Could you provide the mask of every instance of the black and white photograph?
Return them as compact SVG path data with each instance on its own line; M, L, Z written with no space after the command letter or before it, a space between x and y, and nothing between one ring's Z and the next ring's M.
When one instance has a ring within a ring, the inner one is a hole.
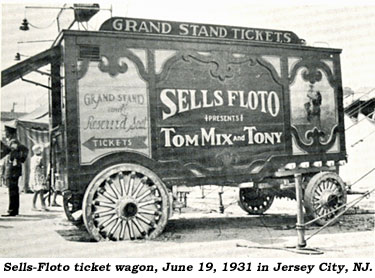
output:
M82 2L34 1L1 1L1 135L0 244L1 272L59 270L57 266L41 265L37 259L92 258L105 259L128 258L134 265L134 258L170 260L150 269L144 265L132 272L130 264L121 271L161 278L174 273L200 275L247 274L258 271L289 272L320 275L346 275L370 276L374 266L375 250L374 216L375 210L375 5L368 1L206 1L138 0ZM72 271L114 271L109 264L101 267L70 260ZM331 258L352 260L340 265ZM33 259L36 268L29 264L22 259ZM301 265L309 260L314 260L312 265ZM262 257L268 264L261 267ZM290 263L282 265L284 258Z

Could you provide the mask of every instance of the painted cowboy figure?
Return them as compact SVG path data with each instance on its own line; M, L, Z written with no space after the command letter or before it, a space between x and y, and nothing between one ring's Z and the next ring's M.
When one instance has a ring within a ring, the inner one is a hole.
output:
M9 193L9 205L8 214L1 216L14 216L18 215L19 211L19 191L18 182L19 178L22 174L22 165L25 161L27 157L28 153L28 149L17 141L16 136L16 130L12 128L6 127L5 131L8 142L9 140L8 149L9 153L8 153L4 162L5 164L5 170L4 177L6 181L8 187Z
M310 100L308 102L304 104L306 112L307 112L307 120L316 127L320 128L321 124L320 118L321 110L320 105L321 107L322 101L322 97L320 91L314 91L312 85L310 85L310 88L307 94L308 99Z

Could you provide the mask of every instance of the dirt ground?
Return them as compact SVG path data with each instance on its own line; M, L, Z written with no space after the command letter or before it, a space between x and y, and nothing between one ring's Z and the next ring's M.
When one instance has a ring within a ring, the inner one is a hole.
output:
M21 193L21 207L19 216L10 218L0 217L0 258L28 258L45 257L49 258L68 257L98 257L109 258L130 257L167 258L173 257L210 258L230 257L234 258L247 257L306 257L306 254L296 254L294 249L285 249L286 246L291 246L297 244L297 236L295 228L296 216L296 202L285 199L276 199L266 215L260 216L249 216L238 207L236 200L237 190L232 188L226 189L223 195L225 210L223 214L219 212L218 188L214 186L206 186L204 190L204 199L200 187L195 188L188 194L187 207L175 212L161 236L155 240L151 241L119 242L93 242L86 231L84 225L76 226L67 221L61 207L51 207L49 212L31 211L31 204L32 194ZM320 249L323 253L314 257L351 258L374 258L375 251L374 214L368 213L362 214L368 210L374 211L375 205L374 194L359 203L357 211L361 214L344 215L336 225L328 228L310 239L307 243L308 247ZM7 188L0 187L0 212L5 214L8 204ZM314 226L307 229L306 236L312 233L319 228ZM349 201L357 196L350 196ZM249 247L238 247L243 244ZM59 199L60 205L63 200Z

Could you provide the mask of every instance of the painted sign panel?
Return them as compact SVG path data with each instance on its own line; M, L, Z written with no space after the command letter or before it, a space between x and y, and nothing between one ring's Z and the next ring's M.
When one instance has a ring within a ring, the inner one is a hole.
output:
M312 57L306 57L305 59L289 58L290 64L290 77L291 81L290 88L291 122L293 141L293 153L309 153L340 152L339 135L339 126L337 96L337 89L333 75L333 63L329 60L322 60Z
M104 22L100 27L100 31L111 31L131 33L151 34L155 34L163 36L171 36L190 37L226 39L242 41L254 41L270 43L299 44L303 44L305 42L300 39L293 32L287 31L265 29L237 27L229 26L177 22L154 20L117 17L113 17Z
M160 157L168 159L178 158L187 162L196 163L206 166L232 166L266 159L274 152L282 152L285 148L283 97L283 90L277 73L273 66L262 59L247 55L218 52L210 52L204 53L191 52L178 54L166 62L157 84L158 108L157 130L158 136L157 148Z
M128 69L124 72L116 75L111 75L101 70L100 62L84 62L79 66L86 67L85 73L79 81L79 96L80 142L80 154L81 164L91 164L101 157L113 152L124 151L135 152L150 156L148 105L147 87L145 81L139 78L135 64L126 58L121 58L121 63L126 64Z

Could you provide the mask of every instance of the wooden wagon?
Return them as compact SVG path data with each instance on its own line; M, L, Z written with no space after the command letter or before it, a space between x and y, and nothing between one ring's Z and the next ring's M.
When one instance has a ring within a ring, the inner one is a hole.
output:
M239 206L249 214L262 214L270 207L275 197L296 198L295 177L300 176L305 209L308 215L323 224L335 216L346 201L346 187L338 173L339 162L346 160L340 62L340 49L310 47L293 32L274 30L115 17L103 23L99 31L64 31L56 46L32 58L36 65L51 63L51 92L53 168L54 182L63 184L66 189L64 196L66 214L71 220L73 212L82 209L84 224L94 239L130 240L141 238L155 238L163 231L173 206L173 188L180 186L218 185L239 187Z

